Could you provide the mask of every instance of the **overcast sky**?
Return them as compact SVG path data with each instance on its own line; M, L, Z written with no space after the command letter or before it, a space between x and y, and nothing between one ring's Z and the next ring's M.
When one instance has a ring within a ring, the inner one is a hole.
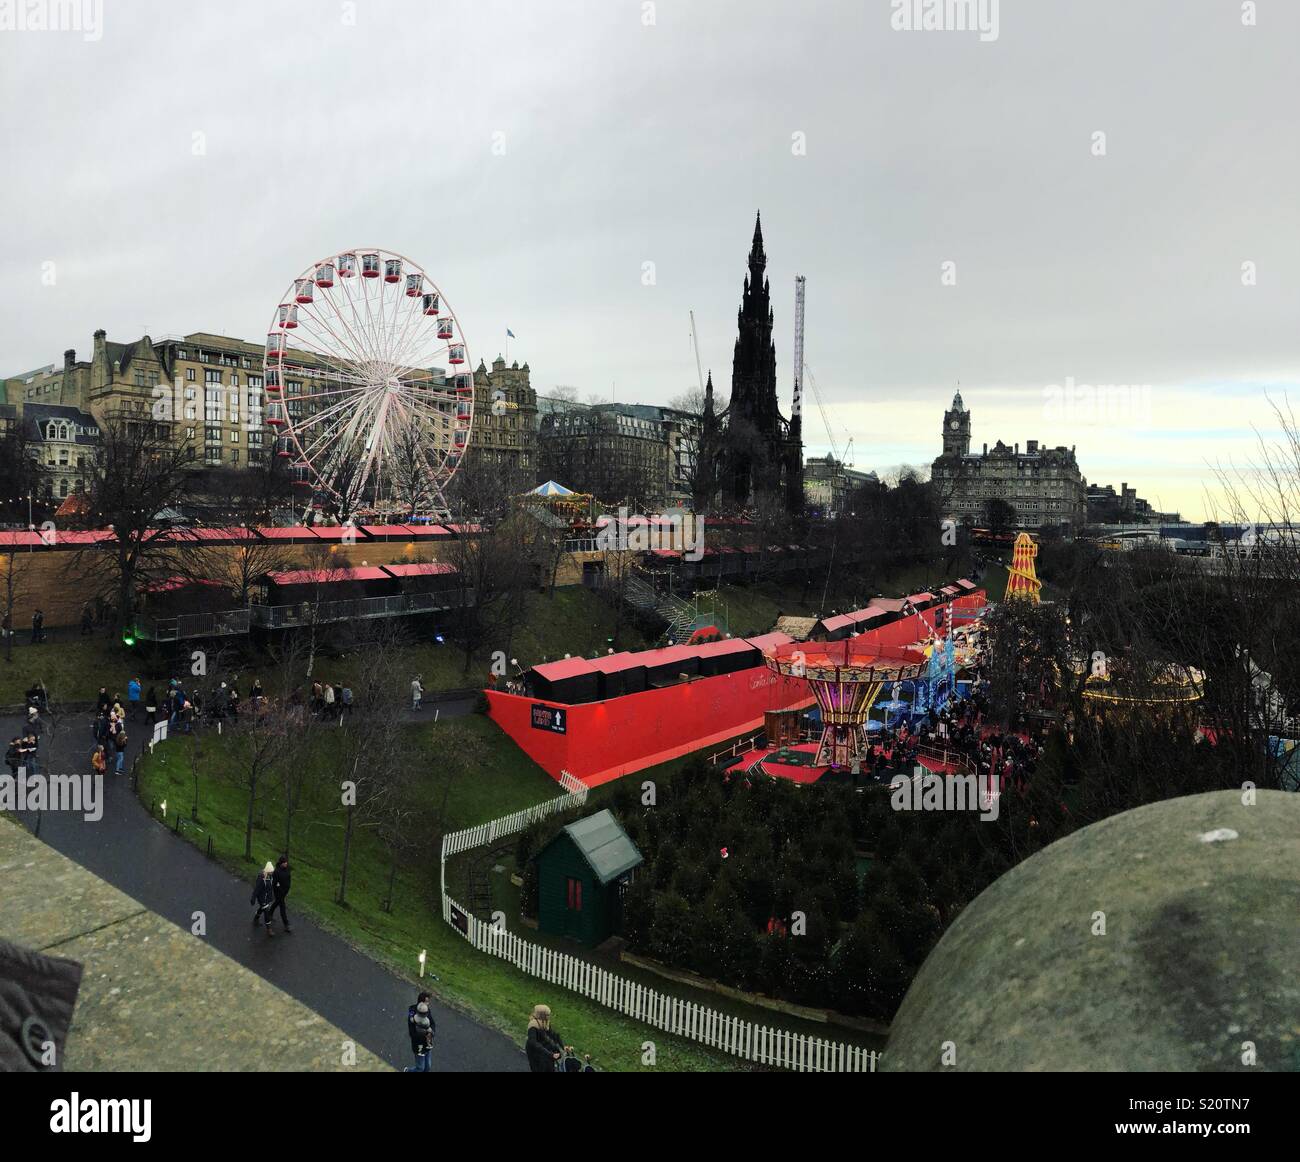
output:
M903 462L928 463L939 450L941 417L958 382L973 417L973 442L1074 444L1089 481L1133 484L1154 504L1204 518L1208 465L1242 459L1274 426L1265 393L1300 404L1300 154L1300 3L1260 0L1257 27L1246 26L1237 0L1001 0L995 40L964 31L895 32L890 0L513 0L224 0L219 4L105 0L100 39L69 32L0 31L0 221L0 375L58 362L67 346L87 358L96 327L117 341L206 330L259 340L291 277L338 249L381 245L421 263L455 306L476 362L510 348L542 393L559 383L627 401L665 402L696 383L687 312L695 310L703 364L727 391L739 296L756 208L763 212L783 409L789 412L794 275L807 276L806 354L839 446L852 434L856 466L886 471ZM1068 383L1130 385L1097 408L1064 393ZM827 450L826 429L810 398L804 426L810 454ZM1245 262L1257 264L1257 286L1242 285ZM955 263L956 285L943 285L943 263Z

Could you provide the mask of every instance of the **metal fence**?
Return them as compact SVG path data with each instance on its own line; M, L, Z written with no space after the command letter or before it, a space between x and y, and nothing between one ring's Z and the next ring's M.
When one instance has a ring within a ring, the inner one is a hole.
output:
M345 621L439 612L463 607L468 602L468 594L464 589L426 594L403 594L385 597L366 597L317 602L305 602L289 605L256 605L251 607L252 624L267 629L299 627Z

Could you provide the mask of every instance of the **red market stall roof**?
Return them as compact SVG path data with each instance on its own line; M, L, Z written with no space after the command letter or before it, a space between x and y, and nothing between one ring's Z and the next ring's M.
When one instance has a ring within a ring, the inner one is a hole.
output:
M287 526L283 527L263 527L256 530L258 536L267 540L311 540L318 539L316 533L312 528L305 526Z
M330 541L356 540L360 529L354 525L340 525L338 526L312 526L310 531L321 540Z
M44 545L46 542L39 533L29 530L6 530L0 532L0 546L12 546L23 547ZM53 536L58 537L67 535L56 531Z
M756 647L747 639L726 639L687 647L691 653L700 658L750 652Z
M381 567L357 567L336 570L312 569L271 572L266 574L267 580L278 586L284 586L356 581L387 580L391 578Z
M444 562L431 562L427 563L398 563L381 566L383 570L392 576L397 578L414 576L448 574L458 573L459 569L455 566Z
M367 537L378 539L387 539L406 540L413 539L414 530L407 526L399 524L367 525L358 526Z
M595 672L593 665L583 658L569 658L553 662L546 663L533 667L533 672L547 680L553 682Z
M825 631L833 631L840 628L854 624L859 619L855 614L843 614L822 620L820 624Z
M61 544L88 545L102 543L115 540L116 536L112 529L106 530L58 530L55 535L56 543Z
M175 576L164 579L156 579L145 586L146 593L156 593L169 592L199 586L222 588L222 583L216 580Z
M199 527L169 530L165 540L187 540L208 543L222 541L244 541L255 540L257 535L255 531L246 527L235 527L213 528Z

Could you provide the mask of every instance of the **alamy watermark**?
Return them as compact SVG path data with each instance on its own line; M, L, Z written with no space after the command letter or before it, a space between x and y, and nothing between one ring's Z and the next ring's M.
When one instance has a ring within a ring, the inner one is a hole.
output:
M53 775L29 774L24 767L19 767L17 774L7 773L0 775L0 811L18 812L33 811L64 811L81 813L86 822L98 822L103 816L104 777L100 775Z
M80 32L84 41L99 41L103 34L103 0L0 0L0 32Z
M890 26L895 31L907 32L920 31L977 32L981 41L986 43L998 40L1000 24L999 0L891 0Z
M1148 425L1151 421L1151 384L1097 384L1076 383L1073 377L1067 377L1063 384L1051 384L1044 388L1044 416L1047 421L1084 424L1117 424Z
M891 806L898 811L959 811L978 812L982 821L994 821L998 818L1000 794L992 789L991 777L972 774L942 774L929 771L918 765L913 775L891 785Z
M603 551L615 550L634 551L673 550L682 551L684 561L699 562L703 557L705 530L704 519L696 514L688 520L685 514L679 513L652 518L644 515L629 515L627 508L621 505L616 518L602 518L595 540L597 549Z

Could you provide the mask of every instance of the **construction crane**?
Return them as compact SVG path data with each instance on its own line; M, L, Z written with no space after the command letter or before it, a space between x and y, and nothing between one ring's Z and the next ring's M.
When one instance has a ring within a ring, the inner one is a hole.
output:
M804 371L804 323L806 278L801 275L795 275L795 317L793 363L794 372L791 417L792 421L802 415L802 382Z
M691 329L691 338L697 365L697 377L701 394L701 401L702 401L705 389L699 352L693 309L689 313Z
M793 361L795 366L792 418L802 414L802 389L805 376L812 389L814 397L826 431L833 459L842 463L828 417L814 375L804 360L805 276L795 275L795 316ZM846 451L846 458L851 450L853 441L851 436Z

